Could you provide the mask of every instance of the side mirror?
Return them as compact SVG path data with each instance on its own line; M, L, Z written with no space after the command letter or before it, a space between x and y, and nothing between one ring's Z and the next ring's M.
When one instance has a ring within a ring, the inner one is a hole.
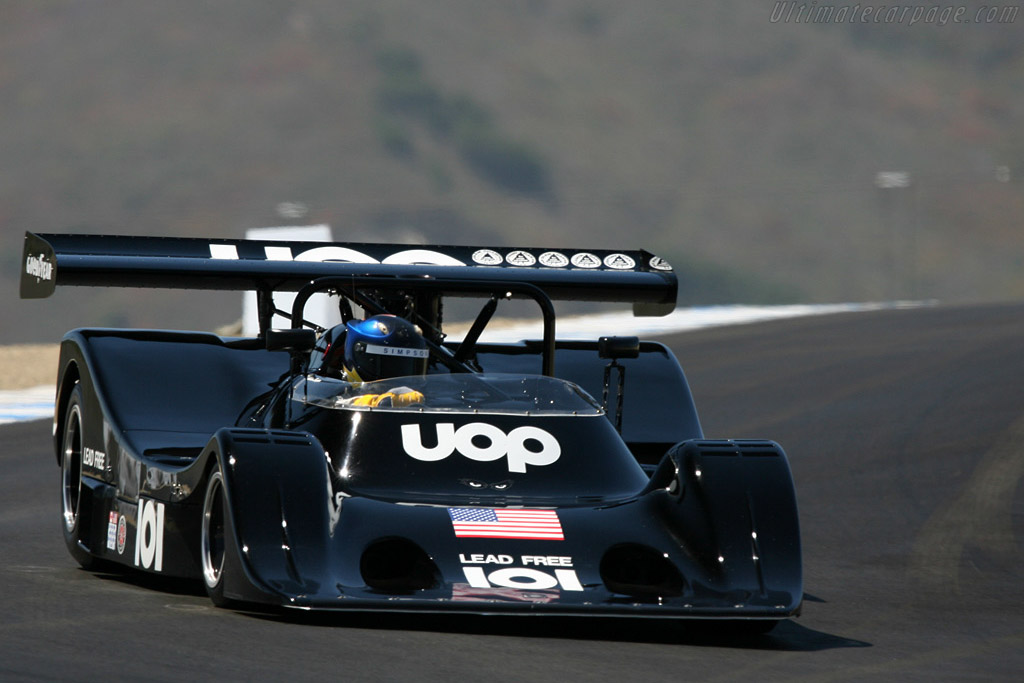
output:
M622 337L612 336L599 337L598 344L598 354L601 359L637 358L639 355L639 338L635 336Z
M301 354L309 352L314 348L317 340L316 334L313 330L304 328L295 329L271 329L266 331L266 349L271 351L286 350L294 354Z

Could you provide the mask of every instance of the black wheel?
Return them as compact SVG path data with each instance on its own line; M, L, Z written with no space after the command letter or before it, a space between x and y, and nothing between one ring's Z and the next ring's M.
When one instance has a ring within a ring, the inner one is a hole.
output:
M213 469L208 480L204 502L201 529L200 550L203 580L208 594L214 604L220 607L228 607L234 605L233 601L225 597L224 592L226 573L229 569L228 556L229 531L223 474L218 466Z
M90 542L87 492L83 489L82 478L83 454L83 404L81 387L77 383L71 394L65 415L61 457L61 522L65 543L71 555L84 569L94 569L99 561L90 554L88 547Z

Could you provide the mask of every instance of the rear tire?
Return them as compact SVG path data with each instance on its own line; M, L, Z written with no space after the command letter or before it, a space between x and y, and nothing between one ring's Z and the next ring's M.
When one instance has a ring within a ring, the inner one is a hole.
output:
M89 551L90 536L89 529L89 503L87 497L89 493L82 484L84 412L81 386L77 383L71 393L65 415L61 455L61 523L64 540L70 554L84 569L93 569L100 563Z

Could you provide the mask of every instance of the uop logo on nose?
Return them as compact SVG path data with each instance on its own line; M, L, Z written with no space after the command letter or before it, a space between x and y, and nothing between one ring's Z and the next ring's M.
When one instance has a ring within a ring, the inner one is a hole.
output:
M557 461L561 452L560 444L548 431L532 426L520 426L505 434L500 428L489 424L476 422L464 425L456 430L453 423L436 423L437 445L430 448L424 446L419 424L401 425L403 448L407 454L417 460L430 462L445 459L456 450L463 456L476 461L493 461L507 456L509 472L525 473L527 466L547 466ZM540 445L539 451L526 448L529 441ZM480 439L486 439L486 445L480 445Z

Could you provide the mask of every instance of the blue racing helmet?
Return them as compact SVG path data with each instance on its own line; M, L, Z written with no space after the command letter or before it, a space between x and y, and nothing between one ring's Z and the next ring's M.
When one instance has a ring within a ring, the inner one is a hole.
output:
M350 321L346 323L347 333L345 337L344 368L346 377L351 381L372 381L387 378L425 374L429 352L426 342L416 326L404 319L394 315L376 315L361 321Z

